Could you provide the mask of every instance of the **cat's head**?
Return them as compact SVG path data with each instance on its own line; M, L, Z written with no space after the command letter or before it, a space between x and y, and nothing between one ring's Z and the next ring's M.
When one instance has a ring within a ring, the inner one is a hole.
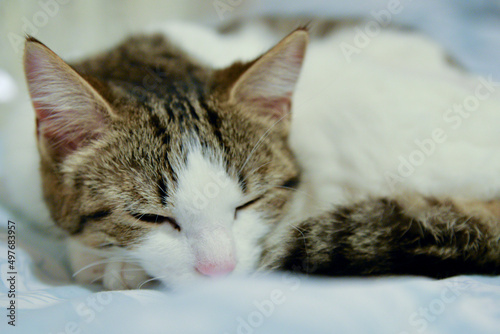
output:
M45 200L55 222L75 239L90 247L122 256L130 261L138 263L152 276L171 284L252 267L259 258L259 240L287 211L300 171L287 144L292 93L301 69L308 38L306 30L296 30L259 58L249 63L236 63L228 68L215 70L201 66L157 35L131 38L115 49L86 61L70 66L40 42L32 38L27 39L24 63L29 89L36 114L36 128Z

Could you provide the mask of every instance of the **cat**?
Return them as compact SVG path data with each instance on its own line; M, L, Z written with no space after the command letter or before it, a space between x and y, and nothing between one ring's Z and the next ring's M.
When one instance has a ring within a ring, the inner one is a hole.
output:
M136 288L151 278L173 287L209 277L260 270L278 269L330 275L349 275L414 274L441 277L462 273L496 274L498 270L498 205L479 197L477 201L450 200L421 195L401 196L394 195L350 201L331 207L341 197L336 189L317 193L331 209L325 210L303 193L324 180L315 180L314 169L304 157L304 150L292 150L288 138L298 126L296 118L292 123L292 97L317 88L295 89L303 66L307 77L306 49L310 38L306 28L298 28L266 52L252 60L218 68L204 65L160 34L133 36L113 49L82 61L68 64L32 36L27 38L24 60L27 82L35 111L44 198L54 222L69 235L68 248L76 280L85 283L101 280L107 289ZM199 44L199 53L212 52Z

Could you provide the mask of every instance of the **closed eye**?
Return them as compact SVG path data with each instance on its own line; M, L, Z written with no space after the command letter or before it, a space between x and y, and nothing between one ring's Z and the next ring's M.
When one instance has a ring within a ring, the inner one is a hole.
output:
M260 196L237 207L236 206L235 213L235 218L238 211L246 209L257 202L258 201L264 197L262 196Z
M167 223L171 225L172 227L178 231L182 231L178 223L176 222L174 218L157 215L153 214L149 214L131 213L132 216L137 219L143 222L158 224L162 224Z

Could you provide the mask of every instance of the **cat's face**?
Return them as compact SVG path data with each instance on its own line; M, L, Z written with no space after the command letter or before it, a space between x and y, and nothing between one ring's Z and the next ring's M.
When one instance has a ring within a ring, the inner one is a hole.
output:
M270 224L282 216L293 193L288 187L292 186L299 173L292 156L280 131L268 131L269 124L246 118L230 108L213 107L223 114L216 129L208 121L206 111L196 107L200 120L191 120L189 126L180 131L179 124L163 116L158 123L149 121L149 116L117 124L106 131L98 141L68 158L63 164L64 178L75 195L68 215L63 218L79 222L78 238L94 247L117 245L131 251L151 275L184 281L199 271L207 275L231 271L237 262L246 267L252 266L258 256L257 241L269 228ZM137 110L140 115L156 114L156 111ZM189 130L197 124L198 132ZM221 140L217 139L216 131L220 131Z
M252 268L260 256L259 239L285 214L299 176L299 170L287 145L287 136L291 93L298 76L307 40L305 31L297 31L255 62L218 71L208 70L193 63L180 53L181 61L166 63L156 55L159 51L174 53L171 46L162 41L158 47L158 37L149 39L145 37L130 40L111 52L88 62L75 65L77 73L43 45L35 40L28 40L25 58L27 78L37 117L37 131L42 163L41 167L45 198L55 222L83 244L138 264L150 275L170 285L178 284L202 277L219 275ZM156 86L148 87L136 83L147 74L153 64L156 71ZM125 75L117 68L131 67ZM136 56L122 56L132 49ZM134 57L144 60L139 65Z

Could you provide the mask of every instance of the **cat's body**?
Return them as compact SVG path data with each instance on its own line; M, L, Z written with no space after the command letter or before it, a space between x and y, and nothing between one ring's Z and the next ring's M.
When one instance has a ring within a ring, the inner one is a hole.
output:
M316 275L339 276L410 275L422 275L438 278L467 274L479 274L496 275L500 274L500 201L484 202L441 200L430 197L409 195L390 198L369 199L334 208L324 213L299 222L278 227L266 240L260 268L264 270L285 270Z
M380 33L363 43L361 35L366 29L366 22L337 24L327 33L312 38L293 99L293 119L289 143L304 168L302 180L310 183L308 190L314 207L323 202L322 208L328 208L333 203L350 201L352 196L367 195L386 196L403 189L436 196L455 196L473 199L492 199L500 196L500 150L497 144L500 139L499 122L500 84L489 77L482 79L457 67L450 61L450 57L440 46L416 32L394 29L382 29ZM236 59L252 60L274 44L283 36L282 30L277 34L265 24L247 24L232 35L223 36L203 27L172 24L164 28L164 33L190 54L217 68L228 66ZM443 134L439 136L432 137L436 129L443 129Z
M494 203L485 212L419 197L401 202L374 200L346 204L363 195L389 195L404 187L429 195L451 195L481 199L494 198L500 190L500 134L496 129L500 116L494 84L483 85L448 65L443 52L423 39L393 31L383 32L350 63L338 46L356 36L352 28L341 29L310 47L293 98L292 123L288 111L307 43L307 34L300 29L258 60L215 71L202 62L222 69L243 51L247 61L265 50L240 48L237 41L214 48L213 33L171 25L169 37L203 62L195 61L159 36L132 38L113 51L74 65L75 72L34 39L27 43L26 69L37 116L45 198L56 223L71 234L71 251L77 279L88 282L102 278L108 288L135 287L151 276L171 285L229 272L255 270L258 266L312 272L310 265L320 273L357 275L401 273L441 276L463 272L497 273L498 269L498 212ZM417 252L430 253L434 248L454 248L456 252L423 259L426 264L452 257L454 266L433 275L430 268L408 266L408 259ZM466 117L446 110L467 99L474 91L489 95ZM423 158L408 175L400 175L401 156L407 161L417 149ZM338 247L367 255L354 258L334 255ZM384 256L383 242L392 232L396 235L386 245L392 256ZM308 220L303 219L328 206L331 212ZM408 240L404 256L398 256L398 241L405 242L404 235ZM462 154L467 156L467 166L456 169ZM358 85L346 84L346 75L358 78ZM473 257L479 266L459 268ZM239 34L250 41L255 27ZM428 89L429 76L436 77L436 88ZM332 203L344 203L348 208L332 209ZM299 164L286 144L290 126L290 144ZM472 252L478 247L489 247L487 251ZM468 242L457 231L472 236ZM272 38L258 42L269 46ZM340 237L332 232L344 229ZM437 231L428 226L436 222Z

